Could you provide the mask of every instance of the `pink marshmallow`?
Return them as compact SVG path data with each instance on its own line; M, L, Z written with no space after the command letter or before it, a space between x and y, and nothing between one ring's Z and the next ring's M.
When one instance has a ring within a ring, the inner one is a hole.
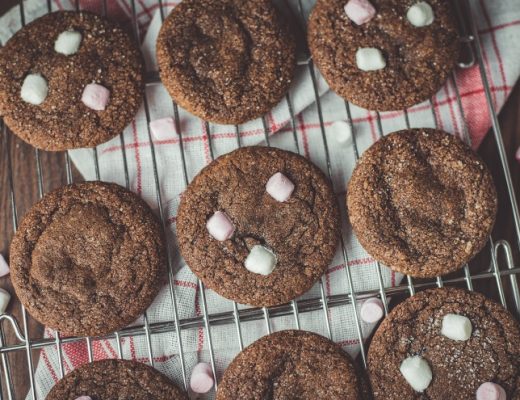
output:
M9 274L10 272L10 270L8 265L4 257L0 254L0 277L2 277Z
M516 152L515 155L515 157L518 163L519 162L520 164L520 147L519 147Z
M507 396L505 391L500 385L490 382L484 382L478 389L476 395L476 400L506 400Z
M190 386L193 392L201 394L206 393L210 391L214 384L213 372L210 366L206 363L198 363L194 368L191 375L190 382Z
M92 83L85 86L81 99L84 104L88 107L94 110L99 111L105 110L110 98L110 91L102 85Z
M176 130L174 118L169 117L158 119L150 122L150 129L153 136L156 140L164 139L176 134Z
M286 176L279 172L271 177L268 181L266 185L266 190L273 198L279 202L284 202L288 200L291 196L294 190L295 186Z
M223 212L217 210L213 215L207 222L206 226L209 233L212 237L219 241L225 241L231 238L233 235L235 228L229 217Z
M360 314L363 321L367 323L375 323L379 321L383 317L384 313L384 306L381 300L377 298L371 298L363 302L360 310Z
M376 10L368 0L349 0L344 9L347 15L352 21L358 25L361 25L370 21L376 14Z

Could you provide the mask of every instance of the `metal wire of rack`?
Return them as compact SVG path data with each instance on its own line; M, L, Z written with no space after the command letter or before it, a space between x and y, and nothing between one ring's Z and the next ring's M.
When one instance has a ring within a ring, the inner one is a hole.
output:
M166 332L175 334L181 367L184 387L189 387L181 334L183 330L203 327L207 335L211 367L216 377L215 354L211 338L211 329L216 326L234 324L239 348L243 350L242 323L254 320L265 320L265 333L271 333L271 319L280 316L293 316L295 329L300 329L300 314L321 310L328 337L332 336L328 310L335 307L350 305L356 322L356 330L361 348L360 355L362 364L366 367L366 350L364 344L362 328L356 307L356 301L379 295L384 305L386 315L389 311L388 297L406 294L413 296L417 290L437 286L463 284L472 291L475 282L495 281L501 303L508 308L504 281L508 281L514 306L511 310L520 318L520 292L517 277L520 273L520 267L515 267L512 247L507 240L495 240L490 236L489 243L491 266L488 270L472 274L467 264L463 269L463 275L416 282L408 276L406 283L395 287L385 288L381 271L383 267L377 263L379 289L369 291L356 291L348 262L349 256L345 243L341 242L345 276L349 293L326 296L322 279L320 283L320 297L294 300L288 304L267 308L253 308L239 309L237 304L233 302L232 311L209 314L203 282L197 281L201 296L202 316L182 319L179 316L172 264L172 247L168 246L167 253L169 285L169 295L173 310L170 321L150 324L145 313L143 325L129 327L102 338L76 337L62 338L57 331L54 338L30 339L26 309L21 305L22 329L13 315L5 314L0 316L0 360L4 375L0 382L0 399L22 398L25 394L15 394L11 375L12 367L7 356L12 352L25 352L28 367L29 393L33 399L37 399L35 385L32 351L55 346L60 362L60 379L64 373L62 346L69 343L86 342L90 362L93 360L92 341L100 339L116 339L118 356L122 357L121 339L127 337L145 337L147 346L149 362L153 366L152 335ZM466 61L459 63L462 68L478 64L491 118L493 132L507 189L508 206L511 210L516 238L515 250L520 248L520 216L499 125L483 60L481 42L469 0L454 1L460 22L462 43L466 46L468 57ZM318 88L315 68L307 52L305 62L312 80L320 126L322 143L325 152L328 176L332 176L332 167ZM14 230L18 227L18 216L9 143L10 139L6 125L0 120L8 172L8 190ZM149 148L152 161L158 211L165 230L167 226L160 188L159 174L154 141L148 127ZM178 134L182 172L185 185L189 184L178 105L172 102L173 113ZM295 117L291 98L288 93L286 101L291 119L290 123L296 151L300 153ZM39 149L35 149L35 170L37 177L39 198L44 194L43 175ZM119 136L122 152L122 157L126 186L130 186L129 174L124 135ZM131 0L133 32L137 41L141 40L135 1ZM4 322L8 323L20 342L15 344L6 344ZM67 183L72 183L73 177L69 152L64 152ZM465 117L455 75L449 78L456 91L458 112ZM211 159L214 155L210 123L204 122ZM296 0L299 13L295 16L304 28L306 18L301 0ZM95 177L100 178L98 150L94 147L93 154ZM381 115L376 111L378 137L383 137L385 133ZM345 110L348 123L355 130L350 104L345 101ZM262 118L266 146L270 146L270 132L266 119ZM25 13L23 0L19 0L20 24L25 26ZM145 93L144 104L147 121L150 122L150 107ZM237 147L242 147L240 127L235 127ZM158 84L157 74L151 74L146 86ZM166 5L158 0L161 19L165 18ZM360 154L354 134L353 156L357 160ZM464 117L464 138L470 144L469 131ZM438 123L433 101L429 102L436 127ZM406 127L411 127L408 111L403 111ZM102 14L107 13L107 0L102 1ZM52 0L47 0L48 12L52 11ZM504 260L505 268L500 269L499 258ZM76 10L80 9L79 0L76 0ZM467 20L462 17L466 14L471 16Z

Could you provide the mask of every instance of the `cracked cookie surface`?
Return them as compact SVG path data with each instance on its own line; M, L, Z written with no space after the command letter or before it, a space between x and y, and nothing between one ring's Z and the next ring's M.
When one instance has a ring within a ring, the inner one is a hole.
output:
M368 367L375 400L421 399L438 400L450 399L473 400L480 385L485 382L494 382L500 384L506 391L508 400L520 400L520 327L513 317L501 306L478 293L454 288L443 288L423 291L399 304L380 325L371 342L368 355ZM406 357L418 355L426 359L433 373L433 378L428 388L422 393L415 392L407 383L399 370L399 366ZM466 316L471 322L474 331L468 341L454 341L440 334L443 316L451 313Z
M318 0L309 20L308 41L314 61L332 89L342 97L356 105L372 110L384 111L401 110L412 106L430 98L441 88L456 64L459 52L458 33L450 0L428 0L436 17L431 25L419 28L412 25L406 17L408 8L415 4L417 0L370 0L378 13L371 21L359 26L349 19L344 10L346 0ZM356 63L356 53L358 49L367 47L381 50L386 61L386 67L380 70L367 72L359 69Z
M447 133L430 129L414 129L393 133L379 140L362 155L348 185L347 196L348 214L354 231L362 245L373 257L399 272L418 277L432 277L453 272L470 260L483 248L494 224L497 208L496 190L490 172L480 157L456 137Z
M181 253L190 268L207 286L223 296L241 303L259 306L268 306L285 303L306 292L322 275L334 256L340 233L340 226L338 206L330 183L321 171L304 157L279 149L263 147L245 147L218 158L199 173L182 196L177 219L177 237ZM277 264L273 272L266 276L249 272L243 264L251 248L256 245L262 245L271 249L277 256ZM224 211L229 217L236 228L232 239L220 242L210 236L205 223L217 211ZM282 203L277 201L266 192L266 182L277 172L283 173L296 187L290 199Z
M125 360L102 360L81 366L68 374L54 386L46 398L48 400L73 400L80 396L88 396L95 400L122 399L149 400L188 400L187 396L163 374L151 367L141 363Z
M241 399L246 400L268 399L279 400L286 399L313 400L317 399L344 400L358 400L364 398L361 381L349 357L338 345L323 337L313 333L293 330L278 332L264 337L253 343L239 354L226 370L217 393L217 400Z
M293 77L296 64L295 40L289 29L270 0L183 0L169 15L162 26L157 43L157 57L161 78L169 93L179 105L205 120L225 124L240 124L263 115L280 102L288 90Z
M82 12L58 11L44 16L30 23L14 35L0 51L0 112L9 128L22 139L37 148L53 151L84 147L94 147L120 134L135 116L141 104L143 89L143 63L138 47L129 34L116 24L92 13ZM48 82L48 94L42 104L35 105L24 102L20 95L21 87L27 74L41 74ZM110 99L105 111L96 111L88 108L81 100L85 85L96 82L110 90ZM81 44L76 54L64 55L54 51L55 42L61 32L72 30L82 33Z
M32 316L43 324L68 335L91 336L107 334L124 327L134 321L152 302L165 279L165 267L164 242L160 225L148 206L136 195L117 185L99 182L87 182L66 186L47 194L28 211L14 237L10 249L11 279L17 295Z

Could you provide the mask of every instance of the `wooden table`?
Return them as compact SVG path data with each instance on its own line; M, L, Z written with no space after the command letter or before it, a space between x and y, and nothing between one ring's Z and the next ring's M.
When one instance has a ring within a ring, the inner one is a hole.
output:
M38 185L35 170L35 150L11 134L8 145L12 161L18 215L23 216L28 209L38 198ZM520 196L520 165L515 161L514 156L516 150L520 145L520 84L517 84L509 100L500 115L500 121L501 125L517 196ZM7 164L4 142L0 142L0 251L4 256L8 256L8 247L13 231L9 193ZM64 157L63 153L50 153L40 152L44 186L44 192L66 184L66 178ZM12 366L18 366L12 372L17 399L27 392L28 384L27 365L25 352L16 352L16 354L10 354L9 358ZM489 134L481 147L479 152L493 172L495 176L501 176L501 167L492 134ZM499 213L496 225L495 232L501 232L495 236L511 240L514 239L512 218L510 212L504 210ZM41 337L42 327L29 317L29 332L31 337L36 338ZM497 179L497 188L500 195L501 204L507 204L505 184L502 179ZM8 310L21 322L20 305L15 297ZM492 297L496 297L495 285L489 285L485 283L477 288ZM1 0L0 5L0 15L17 2L14 0ZM14 294L9 277L0 278L0 287L5 288ZM11 330L7 329L7 339L10 344L17 342ZM35 366L38 358L38 352L33 352ZM74 171L75 180L81 179L78 173ZM486 259L484 255L477 258L476 262Z

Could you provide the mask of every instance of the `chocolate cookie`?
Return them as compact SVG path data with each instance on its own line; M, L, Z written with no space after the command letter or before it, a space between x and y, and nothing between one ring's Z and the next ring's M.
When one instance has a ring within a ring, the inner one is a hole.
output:
M398 305L382 323L373 337L368 354L368 367L375 400L419 399L442 400L448 399L473 400L479 387L486 382L492 382L501 386L507 394L507 400L520 400L520 327L513 317L502 307L478 293L452 288L425 290ZM409 357L419 357L426 362L431 370L431 380L422 393L415 391L400 372L401 364ZM446 315L469 318L467 336L457 341L445 335L458 325L447 322Z
M134 321L150 305L165 279L165 265L164 242L160 225L147 205L134 194L117 185L99 182L86 182L63 187L45 195L25 216L11 243L10 265L12 283L21 302L39 322L69 335L93 336L107 334L124 327Z
M370 0L373 12L357 11L363 18L360 25L350 19L345 10L346 0L318 0L309 20L308 31L308 40L314 62L322 73L332 89L343 98L359 106L372 110L387 111L404 109L428 99L434 95L446 81L457 62L459 50L458 35L450 0L428 0L427 6L433 13L432 20L422 22L431 24L424 26L414 26L407 17L411 7L420 3L416 0ZM362 49L373 49L371 54L364 54ZM356 4L360 1L350 0Z
M84 365L68 374L54 386L45 400L72 400L86 396L93 400L120 399L149 400L188 400L187 395L182 391L163 374L151 367L141 363L125 360L111 360L107 359Z
M364 397L361 382L349 357L340 347L327 339L314 333L293 330L279 332L266 336L255 342L240 353L226 370L217 392L217 400L239 399L243 400L272 399L296 399L358 400Z
M270 0L184 0L173 10L162 26L157 43L157 57L162 81L172 97L180 106L207 121L224 124L240 124L264 115L280 101L287 92L293 78L296 64L296 49L294 37Z
M280 149L261 147L246 147L220 157L200 172L182 196L177 219L177 235L181 253L193 272L210 288L227 298L243 303L258 306L269 306L284 303L306 292L321 276L333 258L340 233L339 211L330 183L319 169L303 157Z
M457 138L447 133L430 129L415 129L393 133L378 141L364 153L355 169L348 187L347 200L348 212L353 229L363 247L375 258L397 271L416 277L433 277L455 271L471 259L483 248L492 229L497 209L497 197L491 174L479 156Z
M46 15L32 22L15 34L0 51L0 112L9 128L23 140L40 149L55 151L83 147L94 147L121 133L132 120L141 104L143 89L143 62L137 45L131 37L117 25L92 13L60 11Z

